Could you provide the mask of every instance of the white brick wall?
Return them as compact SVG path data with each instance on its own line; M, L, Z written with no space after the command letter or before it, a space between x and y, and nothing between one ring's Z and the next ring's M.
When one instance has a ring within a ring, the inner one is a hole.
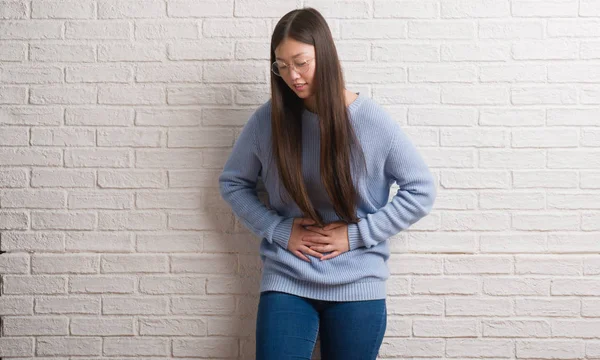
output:
M235 140L251 112L269 97L268 41L280 16L295 7L313 6L322 11L331 26L350 89L363 92L387 108L419 147L438 183L439 193L434 211L413 228L390 239L388 327L379 358L598 359L600 351L600 0L99 0L0 0L0 190L1 358L151 358L254 359L254 326L261 264L257 254L258 240L239 223L217 193L217 176Z

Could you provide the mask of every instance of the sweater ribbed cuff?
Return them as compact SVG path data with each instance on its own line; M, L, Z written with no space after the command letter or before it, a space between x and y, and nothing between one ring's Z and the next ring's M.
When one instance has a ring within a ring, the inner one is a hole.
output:
M348 231L349 249L352 250L365 246L359 231L358 224L348 224Z
M273 232L272 239L273 241L285 249L287 249L289 240L291 234L294 218L287 218L276 226Z

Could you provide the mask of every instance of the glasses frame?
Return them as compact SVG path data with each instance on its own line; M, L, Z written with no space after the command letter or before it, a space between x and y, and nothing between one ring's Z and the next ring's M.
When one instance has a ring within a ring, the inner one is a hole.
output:
M307 72L313 62L315 58L311 58L304 61L308 64L305 65L307 65L305 70L301 71L297 68L295 64L289 64L285 63L288 68L287 72L289 73L290 69L292 69L299 74L303 74ZM275 75L279 77L283 77L283 75L277 72L280 70L275 71L275 66L276 68L277 61L274 61L271 65L271 70Z

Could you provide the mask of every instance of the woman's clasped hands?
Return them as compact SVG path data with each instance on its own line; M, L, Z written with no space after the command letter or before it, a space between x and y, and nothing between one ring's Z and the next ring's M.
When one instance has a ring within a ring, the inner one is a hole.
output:
M345 252L349 251L348 230L348 225L343 222L333 222L323 227L315 226L315 221L308 218L295 218L293 222L291 235L288 244L288 250L301 259L310 263L310 259L305 255L310 255L321 260L325 260L333 258Z

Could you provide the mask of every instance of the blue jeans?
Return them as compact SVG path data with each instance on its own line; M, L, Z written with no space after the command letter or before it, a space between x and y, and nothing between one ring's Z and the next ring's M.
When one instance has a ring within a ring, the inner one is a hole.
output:
M256 332L256 360L282 360L301 359L310 360L320 330L321 360L375 360L385 332L387 311L385 299L364 301L340 302L314 300L280 292L268 291L261 293L258 309Z

